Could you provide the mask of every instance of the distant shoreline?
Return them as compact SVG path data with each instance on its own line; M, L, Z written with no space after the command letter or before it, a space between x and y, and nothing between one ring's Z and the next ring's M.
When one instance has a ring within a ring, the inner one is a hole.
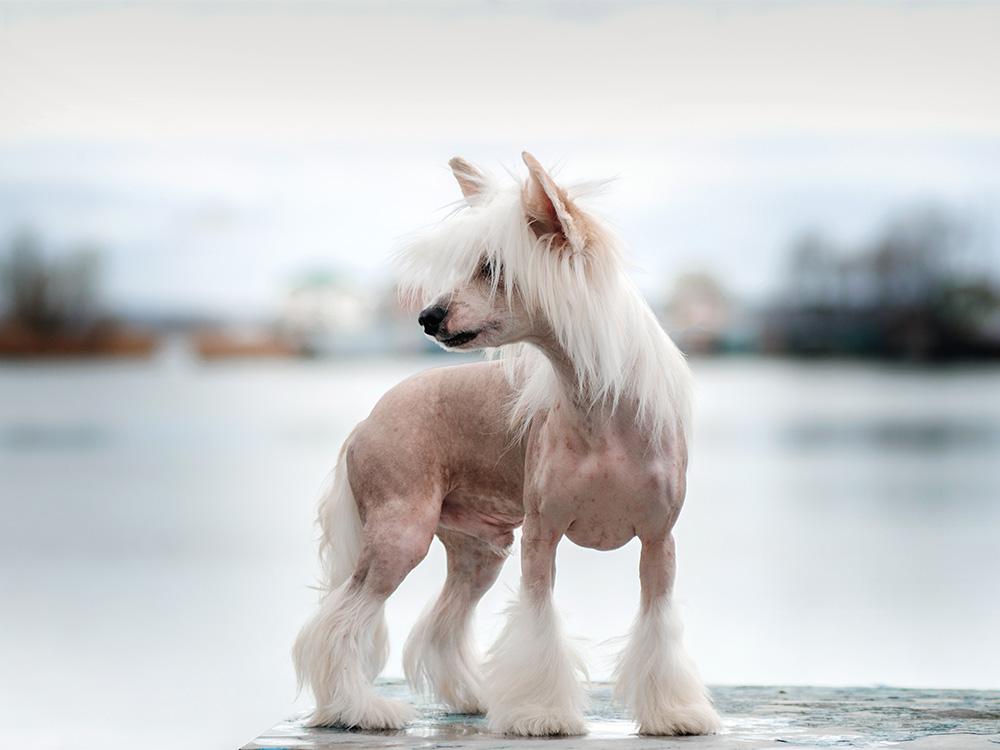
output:
M159 345L159 337L149 333L127 330L118 330L82 335L59 334L43 335L27 331L10 330L0 332L0 358L23 359L90 358L149 358Z

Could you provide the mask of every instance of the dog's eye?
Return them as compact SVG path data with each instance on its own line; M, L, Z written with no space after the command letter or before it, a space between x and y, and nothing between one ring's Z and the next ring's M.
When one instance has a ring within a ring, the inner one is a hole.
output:
M481 262L478 271L479 277L488 281L493 281L499 279L502 274L501 266L492 258L484 258Z

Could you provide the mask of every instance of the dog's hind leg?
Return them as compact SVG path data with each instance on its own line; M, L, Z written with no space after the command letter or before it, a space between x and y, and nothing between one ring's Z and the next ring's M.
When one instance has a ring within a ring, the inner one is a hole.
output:
M720 728L721 722L682 642L682 624L671 598L675 566L674 540L669 534L664 538L643 539L640 563L642 594L641 607L615 675L617 698L626 705L638 722L640 733L652 735L696 735L711 734Z
M481 713L485 710L481 699L482 683L471 627L475 607L483 595L496 581L506 556L506 551L463 533L440 529L438 535L447 550L447 579L439 596L423 613L408 638L404 652L404 668L408 681L414 689L430 695L460 713Z
M437 524L440 503L384 499L368 509L363 526L347 478L342 456L332 494L321 505L321 524L324 530L324 560L327 564L326 589L318 610L299 633L293 653L300 684L309 684L317 704L307 721L309 726L336 726L375 729L398 729L415 716L413 706L378 695L371 684L383 667L388 654L384 608L386 599L426 554ZM343 573L353 556L353 573Z

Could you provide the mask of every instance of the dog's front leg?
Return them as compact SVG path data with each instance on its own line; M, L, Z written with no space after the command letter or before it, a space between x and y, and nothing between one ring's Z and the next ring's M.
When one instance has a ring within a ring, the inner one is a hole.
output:
M586 732L583 718L586 696L580 677L585 671L582 661L565 640L552 600L555 552L563 531L549 527L537 512L525 518L521 551L522 574L519 598L509 607L505 627L489 654L485 668L485 693L490 729L496 732L525 736L580 735Z
M615 675L617 698L629 708L638 723L640 734L659 735L694 735L711 734L720 728L721 722L682 642L682 625L672 597L675 568L675 549L673 536L668 534L642 539L640 563L642 602L626 648L623 653Z

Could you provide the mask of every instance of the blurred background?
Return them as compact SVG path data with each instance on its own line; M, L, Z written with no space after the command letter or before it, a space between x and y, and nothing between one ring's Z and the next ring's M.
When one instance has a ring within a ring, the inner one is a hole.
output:
M630 245L635 277L667 329L690 356L699 387L688 503L677 530L688 641L709 683L1000 687L1000 96L999 5L985 2L412 2L0 2L0 710L7 742L24 747L237 746L298 707L288 650L315 599L314 499L345 435L386 389L415 371L463 360L435 351L396 300L390 255L408 233L446 217L459 195L445 162L457 153L496 172L519 171L525 147L567 179L617 178L597 204ZM625 633L638 601L637 546L609 554L562 547L557 597L572 632L584 638L597 679L608 676L609 638ZM437 545L388 605L393 651L386 675L401 675L399 653L409 626L443 581L443 552ZM518 570L516 555L480 609L477 633L488 644Z

